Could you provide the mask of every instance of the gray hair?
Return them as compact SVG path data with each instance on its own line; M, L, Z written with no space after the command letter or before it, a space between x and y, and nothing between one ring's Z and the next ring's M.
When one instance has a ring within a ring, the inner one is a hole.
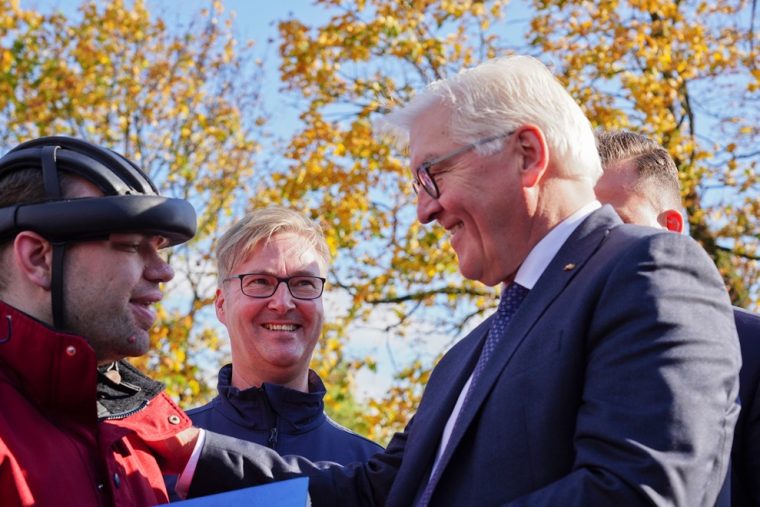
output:
M433 82L404 106L386 116L379 124L381 131L390 134L398 144L408 144L410 127L418 117L434 106L442 105L451 109L450 126L453 141L464 144L471 143L483 138L506 133L522 125L533 124L540 128L546 138L551 158L556 162L560 177L589 178L592 184L601 176L601 166L595 145L593 131L589 121L579 106L546 67L534 58L526 56L509 56L491 60L446 79ZM479 155L486 155L497 151L504 141L495 141L477 148Z
M230 274L230 269L242 260L246 259L259 244L268 242L274 235L282 233L293 233L303 238L305 246L313 248L317 253L320 259L322 268L326 271L330 263L330 252L321 227L318 223L293 210L277 206L254 210L248 213L223 234L217 243L216 254L219 283Z

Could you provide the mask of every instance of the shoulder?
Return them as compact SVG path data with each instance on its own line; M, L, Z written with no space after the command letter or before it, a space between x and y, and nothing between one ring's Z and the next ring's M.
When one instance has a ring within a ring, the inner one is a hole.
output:
M748 380L748 376L752 375L756 377L756 381L760 381L760 315L740 308L734 307L733 311L741 348L743 365L742 370L742 378Z
M734 307L734 316L737 327L740 331L744 330L747 338L756 341L760 344L760 315L749 311L742 308Z
M614 227L609 230L608 239L605 243L611 245L629 248L637 244L641 250L645 250L649 248L670 246L688 250L698 250L706 254L701 246L689 236L684 234L679 234L664 230L650 227L633 224L621 224Z
M377 452L381 452L385 449L375 442L341 425L325 414L325 424L341 438L345 440L346 443L358 446L369 452L369 455L373 454Z
M208 403L204 405L187 410L186 412L188 416L196 427L207 428L210 423L215 411L214 407L218 397L213 399Z
M711 281L713 285L719 285L722 292L725 292L725 287L714 263L702 246L689 236L641 226L624 224L610 230L607 246L607 258L614 265L625 270L632 269L641 272L654 272L658 270L675 271L689 276L693 275L705 281Z

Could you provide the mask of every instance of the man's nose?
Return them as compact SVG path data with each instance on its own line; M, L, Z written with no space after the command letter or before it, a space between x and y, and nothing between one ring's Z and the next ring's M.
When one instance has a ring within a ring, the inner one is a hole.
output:
M437 213L441 208L439 202L428 194L424 189L421 189L417 195L417 202L416 206L417 210L417 217L419 221L424 224L428 223L434 220Z
M155 253L146 266L145 271L145 277L151 281L166 283L173 279L175 274L173 269L160 254Z
M274 294L268 299L268 308L279 311L286 311L295 307L294 299L291 294L285 282L280 282L277 287Z

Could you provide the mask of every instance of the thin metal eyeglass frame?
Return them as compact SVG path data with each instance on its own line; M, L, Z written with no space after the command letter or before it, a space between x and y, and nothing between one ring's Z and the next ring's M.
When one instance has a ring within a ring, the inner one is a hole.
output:
M305 300L311 300L318 299L323 294L326 278L310 275L298 275L291 277L279 277L264 273L244 273L242 274L233 275L223 279L222 282L226 282L235 279L239 279L240 283L240 290L245 296L258 299L265 299L273 296L277 291L281 283L285 283L286 286L290 294L294 299ZM243 290L243 278L250 275L266 277L269 277L277 280L277 284L274 287L272 293L266 296L256 296L248 294ZM295 278L311 278L321 280L321 287L318 295L313 297L307 298L296 296L289 284L290 280Z
M433 176L429 172L431 167L445 161L472 150L479 146L490 142L508 137L515 133L515 130L507 133L485 138L461 147L449 153L421 163L417 168L415 172L415 177L412 182L412 186L416 194L419 194L419 188L421 187L434 199L438 199L440 192Z

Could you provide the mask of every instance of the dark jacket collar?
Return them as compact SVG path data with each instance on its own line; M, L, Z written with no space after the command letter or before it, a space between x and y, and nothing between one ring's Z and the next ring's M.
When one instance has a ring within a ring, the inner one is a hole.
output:
M309 393L294 390L277 384L265 383L260 387L253 387L241 390L231 385L232 365L229 364L221 368L218 377L218 387L219 397L215 400L224 415L239 425L255 429L268 429L277 424L285 433L296 434L308 431L319 425L325 419L323 399L326 393L324 385L316 373L310 369L308 379Z
M97 397L98 417L102 419L123 418L147 406L148 402L160 393L164 388L163 384L147 377L125 360L121 360L105 367L98 367ZM117 372L114 376L113 372Z

